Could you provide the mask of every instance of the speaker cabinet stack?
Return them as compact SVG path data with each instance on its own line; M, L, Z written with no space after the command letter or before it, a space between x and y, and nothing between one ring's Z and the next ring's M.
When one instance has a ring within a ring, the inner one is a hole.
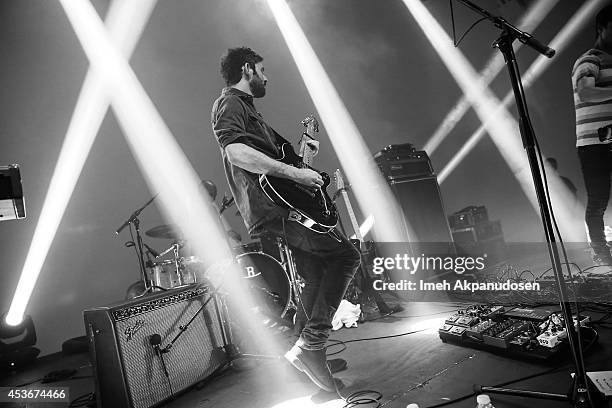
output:
M206 306L202 312L196 313L211 296L208 287L201 285L192 285L181 288L173 289L109 306L84 310L84 321L89 340L90 357L94 367L98 408L129 408L146 408L158 405L206 378L226 363L227 359L224 349L224 330L220 312L223 308L214 297ZM152 335L159 335L162 349L175 338L195 315L196 317L167 353L157 353L151 342Z
M428 253L449 254L454 253L453 241L438 183L429 158L425 151L418 151L410 144L403 144L399 145L389 145L375 155L375 160L388 183L403 211L409 235L418 255L422 252Z

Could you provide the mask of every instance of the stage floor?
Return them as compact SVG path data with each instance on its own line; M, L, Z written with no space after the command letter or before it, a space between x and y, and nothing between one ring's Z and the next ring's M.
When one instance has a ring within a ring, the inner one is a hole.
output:
M438 322L459 308L457 303L435 303L414 302L403 304L405 311L361 324L357 328L343 329L333 333L332 338L345 341L356 339L397 335L429 327L434 329L396 337L350 343L345 350L336 356L348 360L348 368L336 375L348 386L340 392L345 396L355 391L368 389L382 392L382 407L403 407L414 402L423 408L471 394L473 384L494 385L545 371L555 367L562 367L557 372L513 384L512 387L557 393L566 393L570 382L570 359L560 358L548 363L521 361L489 353L442 342L437 333ZM342 407L345 403L336 396L321 392L302 375L281 361L258 361L242 360L197 389L191 389L163 407L219 408ZM52 384L70 387L70 399L94 391L94 383L87 353L68 356L57 354L39 359L35 366L16 375L2 380L3 386L16 385L40 379L50 371L70 368L77 369L76 378ZM588 371L610 370L612 358L612 332L608 329L599 329L600 340L587 354L586 359ZM547 408L570 406L562 402L531 400L522 398L493 395L496 407L514 408L531 407ZM448 406L470 408L475 406L475 396ZM36 407L59 406L50 404L35 404ZM341 349L335 345L329 352ZM16 407L25 405L12 404Z
M447 405L458 408L472 408L476 405L473 384L496 385L558 368L555 372L507 385L511 388L566 394L570 386L572 366L568 353L546 362L520 360L488 352L442 342L437 332L444 319L456 311L474 302L463 302L401 302L404 311L384 317L372 312L369 316L372 320L360 324L355 328L344 328L332 333L331 339L343 341L367 339L348 343L345 350L339 346L329 347L328 353L340 352L332 357L348 360L348 368L336 374L347 386L340 392L344 397L358 390L374 390L382 393L381 406L405 408L408 403L418 403L421 408L429 407L468 395L467 399ZM297 372L283 359L270 361L238 360L230 367L199 386L188 390L162 406L177 408L235 408L239 407L262 408L343 407L346 403L336 395L321 392L302 374ZM93 372L86 353L67 356L57 353L40 359L31 367L8 378L0 379L0 386L11 386L38 381L52 370L77 369L72 379L50 384L70 387L70 400L94 391ZM612 326L597 326L599 340L586 352L587 371L612 371ZM528 399L508 396L491 395L496 408L553 408L570 406L564 402ZM522 271L525 267L538 274L547 269L548 260L545 253L540 252L529 255L524 254L510 262L515 270ZM571 259L584 267L590 264L590 255L578 246L570 255ZM290 335L278 332L279 340L289 344ZM587 312L594 320L604 316L594 312ZM57 404L35 404L36 407L57 407ZM494 267L498 270L506 270L504 262ZM608 273L608 270L593 270L597 273ZM367 408L376 405L360 405Z

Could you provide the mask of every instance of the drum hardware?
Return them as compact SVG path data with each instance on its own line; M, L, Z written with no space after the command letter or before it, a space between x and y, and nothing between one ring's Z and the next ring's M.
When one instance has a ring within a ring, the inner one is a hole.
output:
M289 277L286 271L280 263L273 257L267 254L260 252L246 252L236 256L236 260L243 272L242 278L246 280L248 288L252 293L255 301L254 309L256 307L259 313L277 321L286 317L293 304L291 299L292 293Z
M176 273L178 280L178 286L182 286L183 285L183 281L181 272L179 268L179 249L178 245L174 245L173 248L173 261L175 268Z
M154 257L156 258L160 258L171 252L175 252L179 249L183 248L185 244L184 241L174 241L171 246L164 250L156 256Z
M184 247L186 241L180 240L176 240L166 249L159 253L150 250L148 246L144 244L150 254L157 259L161 258L167 254L172 253L172 258L167 260L152 262L147 262L147 266L151 271L151 279L158 288L169 289L182 286L188 284L196 283L195 275L187 276L191 272L186 272L184 266L181 262L180 249ZM171 238L177 236L176 229L173 225L161 225L148 230L145 234L152 237L161 238ZM174 269L169 268L169 265L173 265Z
M198 257L196 256L180 257L178 263L178 268L179 274L182 278L182 284L186 285L193 284L198 282L198 276L204 275L204 262Z
M295 312L297 312L297 307L296 300L302 307L308 319L309 317L302 302L302 290L305 285L304 281L297 272L297 268L291 250L283 238L279 236L276 241L280 256L281 264L289 276L290 290L291 290L290 295L289 302L287 306L288 310L291 309Z
M198 283L198 273L203 267L203 263L196 257L191 256L169 259L148 264L150 279L153 283L154 287L163 290L172 289L187 285Z
M156 258L160 257L159 253L155 250L145 243L143 243L143 245L146 249L148 253L149 254L155 258Z
M258 241L233 248L236 260L242 269L242 278L248 281L248 288L254 296L257 312L266 316L272 321L288 327L297 310L298 305L302 304L301 295L304 285L304 281L298 273L292 252L282 237L274 237L274 242L278 251L278 259L267 253L263 252L261 243Z
M235 254L253 253L258 252L262 253L266 251L263 250L262 243L259 241L256 241L236 246L232 247L232 252Z

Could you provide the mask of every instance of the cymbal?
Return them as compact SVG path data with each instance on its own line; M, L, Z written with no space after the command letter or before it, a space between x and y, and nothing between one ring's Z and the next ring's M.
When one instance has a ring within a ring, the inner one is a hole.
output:
M182 238L181 237L176 226L171 224L164 224L152 228L145 232L147 236L155 238L173 239L177 240Z

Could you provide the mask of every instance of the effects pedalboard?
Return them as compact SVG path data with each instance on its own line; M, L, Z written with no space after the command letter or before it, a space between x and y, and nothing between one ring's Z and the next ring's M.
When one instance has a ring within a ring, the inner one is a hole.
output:
M559 311L518 307L512 308L501 306L474 305L457 312L447 318L439 331L439 335L442 341L473 348L502 353L513 357L545 360L556 355L567 347L567 333L563 316ZM584 326L591 320L588 316L581 316L580 326ZM574 315L574 327L578 327L578 321Z

